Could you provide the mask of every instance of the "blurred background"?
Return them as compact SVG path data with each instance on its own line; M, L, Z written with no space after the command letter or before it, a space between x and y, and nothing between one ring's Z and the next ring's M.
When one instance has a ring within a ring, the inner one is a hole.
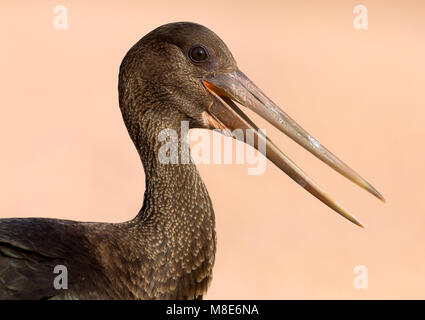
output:
M134 218L143 203L144 173L136 151L126 131L118 105L117 82L120 62L129 48L145 34L162 24L177 21L193 21L209 27L226 42L242 70L280 106L316 138L373 184L386 197L387 203L382 203L338 174L252 113L247 112L294 161L365 224L366 229L361 229L342 218L306 192L269 162L263 175L247 176L247 165L200 165L199 169L213 201L217 223L218 248L213 280L206 299L320 299L425 298L425 169L424 117L425 113L425 1L418 1L237 1L46 1L2 0L0 4L0 151L0 217L49 217L88 221L119 222ZM59 5L67 7L68 29L56 29L54 9ZM352 11L360 4L367 8L367 29L356 29L353 23L358 15ZM355 289L356 265L367 271L367 288Z

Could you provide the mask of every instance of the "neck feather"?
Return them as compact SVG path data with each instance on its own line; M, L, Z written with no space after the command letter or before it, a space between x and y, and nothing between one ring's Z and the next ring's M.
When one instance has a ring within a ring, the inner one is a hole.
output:
M131 222L134 227L138 229L144 249L151 260L147 265L151 266L151 270L145 272L144 278L148 273L154 279L163 279L159 281L155 280L155 285L148 294L156 297L169 298L199 298L205 292L210 281L214 262L216 248L215 233L215 219L210 197L195 165L189 156L189 163L181 164L182 154L188 150L186 134L181 132L181 122L185 119L177 112L173 112L174 108L168 109L162 106L162 108L149 109L136 121L135 131L129 130L138 151L144 167L146 178L146 185L143 206L136 218ZM161 134L164 129L175 131L178 145L178 164L164 163L160 160L161 149L165 142ZM184 154L183 159L188 155Z

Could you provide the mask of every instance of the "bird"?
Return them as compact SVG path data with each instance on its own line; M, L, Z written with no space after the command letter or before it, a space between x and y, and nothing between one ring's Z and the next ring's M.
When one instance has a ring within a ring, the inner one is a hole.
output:
M187 163L165 161L161 149L167 141L161 134L166 130L174 130L177 134L178 143L175 150L183 158L187 143L187 133L182 132L182 123L187 122L190 128L218 130L255 148L303 188L336 212L358 226L363 226L358 219L334 200L271 141L241 109L246 108L253 111L321 160L350 180L383 201L383 196L370 184L322 145L273 102L241 71L226 44L210 29L194 22L173 22L158 27L144 36L128 50L120 65L118 85L119 105L124 123L141 160L146 178L143 205L135 217L129 221L116 223L83 222L45 218L0 218L0 299L187 299L203 299L211 282L216 250L215 216L210 196L193 160L189 157ZM55 284L57 265L66 269L66 285L58 288ZM236 136L231 132L240 129L244 134ZM254 139L246 139L248 131L252 132Z

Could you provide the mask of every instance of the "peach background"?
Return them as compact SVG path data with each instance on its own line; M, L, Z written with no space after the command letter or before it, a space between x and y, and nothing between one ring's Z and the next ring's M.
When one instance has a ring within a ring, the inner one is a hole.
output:
M53 217L79 220L119 222L132 218L141 207L144 188L143 170L121 118L117 98L118 67L126 51L142 36L160 24L183 20L201 23L215 31L229 46L243 71L277 103L317 138L372 183L388 200L384 205L330 169L256 116L252 117L282 149L344 205L358 216L368 229L363 230L344 220L299 187L269 162L264 176L248 176L244 165L201 165L200 170L214 203L217 219L218 249L213 282L206 298L268 298L272 299L303 298L425 298L425 206L423 201L425 188L424 108L425 104L425 1L264 1L192 1L182 4L178 1L61 1L4 1L0 2L0 88L0 217ZM61 31L53 29L53 8L59 4L68 6L69 30ZM369 15L369 30L353 29L353 7L358 4L367 5ZM357 265L367 265L369 273L369 290L355 290L353 268Z

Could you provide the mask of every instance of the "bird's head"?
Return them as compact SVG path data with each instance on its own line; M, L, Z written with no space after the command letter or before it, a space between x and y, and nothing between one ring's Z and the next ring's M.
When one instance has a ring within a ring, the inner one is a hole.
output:
M198 24L186 22L165 24L150 32L131 48L121 64L119 88L121 109L128 128L132 121L139 121L146 114L159 114L163 117L189 121L191 128L223 129L229 133L237 129L250 130L254 133L254 139L249 143L257 149L260 141L264 142L265 150L260 150L272 162L310 193L344 217L361 226L359 221L335 201L280 150L273 142L258 131L258 127L246 116L236 103L252 110L320 159L349 179L382 200L384 199L375 188L335 156L301 127L264 94L252 81L239 70L231 53L223 41L209 29ZM245 136L234 136L247 143Z
M130 49L123 61L120 72L120 93L124 93L130 82L136 82L132 89L143 95L145 103L138 103L138 108L145 110L154 108L158 109L169 108L172 113L177 112L190 122L190 126L194 128L208 128L209 124L205 120L205 113L212 103L212 98L204 83L205 80L220 74L228 74L234 72L237 68L236 63L230 51L222 40L209 29L198 24L186 22L164 24L146 35Z

